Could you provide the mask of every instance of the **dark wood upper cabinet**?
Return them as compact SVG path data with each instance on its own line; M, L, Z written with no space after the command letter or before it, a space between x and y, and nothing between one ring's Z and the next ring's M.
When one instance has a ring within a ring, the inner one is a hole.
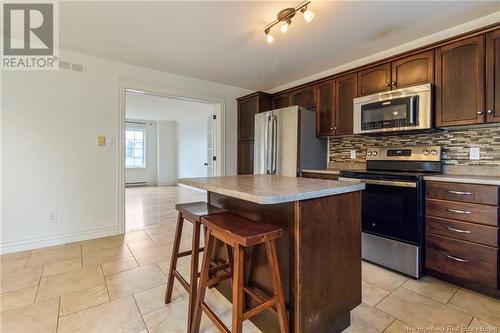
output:
M253 124L255 115L258 113L258 98L250 98L238 102L238 140L254 140L254 126L250 126L250 124Z
M237 147L237 170L238 174L253 174L253 159L254 153L253 148L255 116L257 113L267 111L272 109L272 100L270 94L258 92L237 99L238 108L237 113L237 136L238 140Z
M427 83L434 83L434 50L430 50L393 61L391 64L392 69L391 82L392 89L397 89Z
M287 107L292 105L291 102L291 97L289 93L284 93L286 94L282 94L274 96L273 95L272 102L272 107L273 109L277 109Z
M353 133L353 100L357 95L357 74L353 73L335 79L335 111L334 124L335 135L347 135Z
M500 29L487 33L486 38L486 96L487 122L500 122Z
M304 88L294 91L291 92L291 106L296 105L310 109L314 109L316 107L315 90L315 85L311 85Z
M435 89L436 95L435 104L436 118L436 127L462 126L465 125L482 124L485 120L485 35L479 35L442 46L436 49L436 85Z
M334 126L334 120L335 114L334 110L335 100L335 80L330 80L318 84L316 87L316 136L330 136L334 135L335 131Z
M363 96L391 90L391 63L386 63L379 65L362 70L357 73L358 87L358 92L359 96Z

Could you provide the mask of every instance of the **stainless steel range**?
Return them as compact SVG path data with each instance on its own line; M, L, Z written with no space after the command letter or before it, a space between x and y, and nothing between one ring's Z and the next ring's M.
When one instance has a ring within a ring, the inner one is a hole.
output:
M366 171L341 171L339 181L362 182L366 184L366 188L362 195L362 255L363 259L379 264L417 278L421 277L423 270L424 230L424 206L425 185L422 177L427 174L441 172L441 148L437 146L386 148L368 148L366 157L367 163Z

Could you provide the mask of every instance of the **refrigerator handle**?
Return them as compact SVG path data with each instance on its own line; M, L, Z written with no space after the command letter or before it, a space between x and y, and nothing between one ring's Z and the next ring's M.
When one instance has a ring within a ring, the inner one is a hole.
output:
M266 174L270 174L272 169L272 165L271 167L270 162L272 159L272 152L270 142L271 144L272 138L272 130L270 129L271 121L271 116L268 116L267 119L265 141L265 156L266 154L265 160L265 164ZM271 134L271 139L270 137Z
M277 117L273 115L272 120L272 132L273 136L272 143L272 174L276 174L277 168L277 150L278 152L277 145L277 129L278 131L277 124Z

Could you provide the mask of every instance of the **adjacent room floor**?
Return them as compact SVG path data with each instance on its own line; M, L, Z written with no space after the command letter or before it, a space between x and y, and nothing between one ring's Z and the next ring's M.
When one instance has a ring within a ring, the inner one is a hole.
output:
M1 332L53 332L186 332L187 294L177 283L173 303L165 306L163 300L176 216L175 203L201 200L205 199L205 194L180 187L165 187L127 188L127 234L5 255L1 256ZM363 303L352 312L352 324L347 332L410 332L416 330L448 332L464 331L468 328L470 332L497 332L500 325L500 301L427 277L415 280L368 263L363 263ZM208 293L208 301L228 325L231 319L231 303L212 288ZM182 244L185 249L190 246L190 226L187 222ZM203 321L204 332L218 332L205 317ZM260 332L255 326L247 321L243 332ZM189 271L189 258L184 258L180 264L185 274Z

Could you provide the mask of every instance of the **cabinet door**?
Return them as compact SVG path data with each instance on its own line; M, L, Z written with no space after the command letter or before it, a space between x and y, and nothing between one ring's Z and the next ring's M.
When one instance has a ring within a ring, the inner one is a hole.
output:
M237 171L238 175L253 174L254 152L254 141L242 141L238 143L237 149L238 153L237 160Z
M334 80L331 80L318 84L316 90L316 132L317 136L330 136L334 134L334 113L335 93Z
M485 81L485 36L481 35L452 43L436 49L436 126L441 127L480 124L484 123L485 117Z
M391 83L392 89L397 89L427 83L434 83L434 50L428 51L406 57L392 62L392 70Z
M251 97L251 98L239 101L238 104L238 140L253 140L254 136L254 122L255 116L258 112L258 97Z
M488 33L486 36L486 86L487 122L500 122L500 29Z
M290 95L290 94L286 93L288 94L283 94L273 97L273 102L272 100L273 105L273 109L277 109L286 107L291 106Z
M353 133L353 100L357 95L357 72L352 74L346 75L335 79L335 135L347 135Z
M291 105L296 105L307 108L315 108L315 86L312 85L298 90L291 93Z
M363 96L377 93L386 91L391 89L391 63L386 63L381 65L375 66L358 72L358 95Z

